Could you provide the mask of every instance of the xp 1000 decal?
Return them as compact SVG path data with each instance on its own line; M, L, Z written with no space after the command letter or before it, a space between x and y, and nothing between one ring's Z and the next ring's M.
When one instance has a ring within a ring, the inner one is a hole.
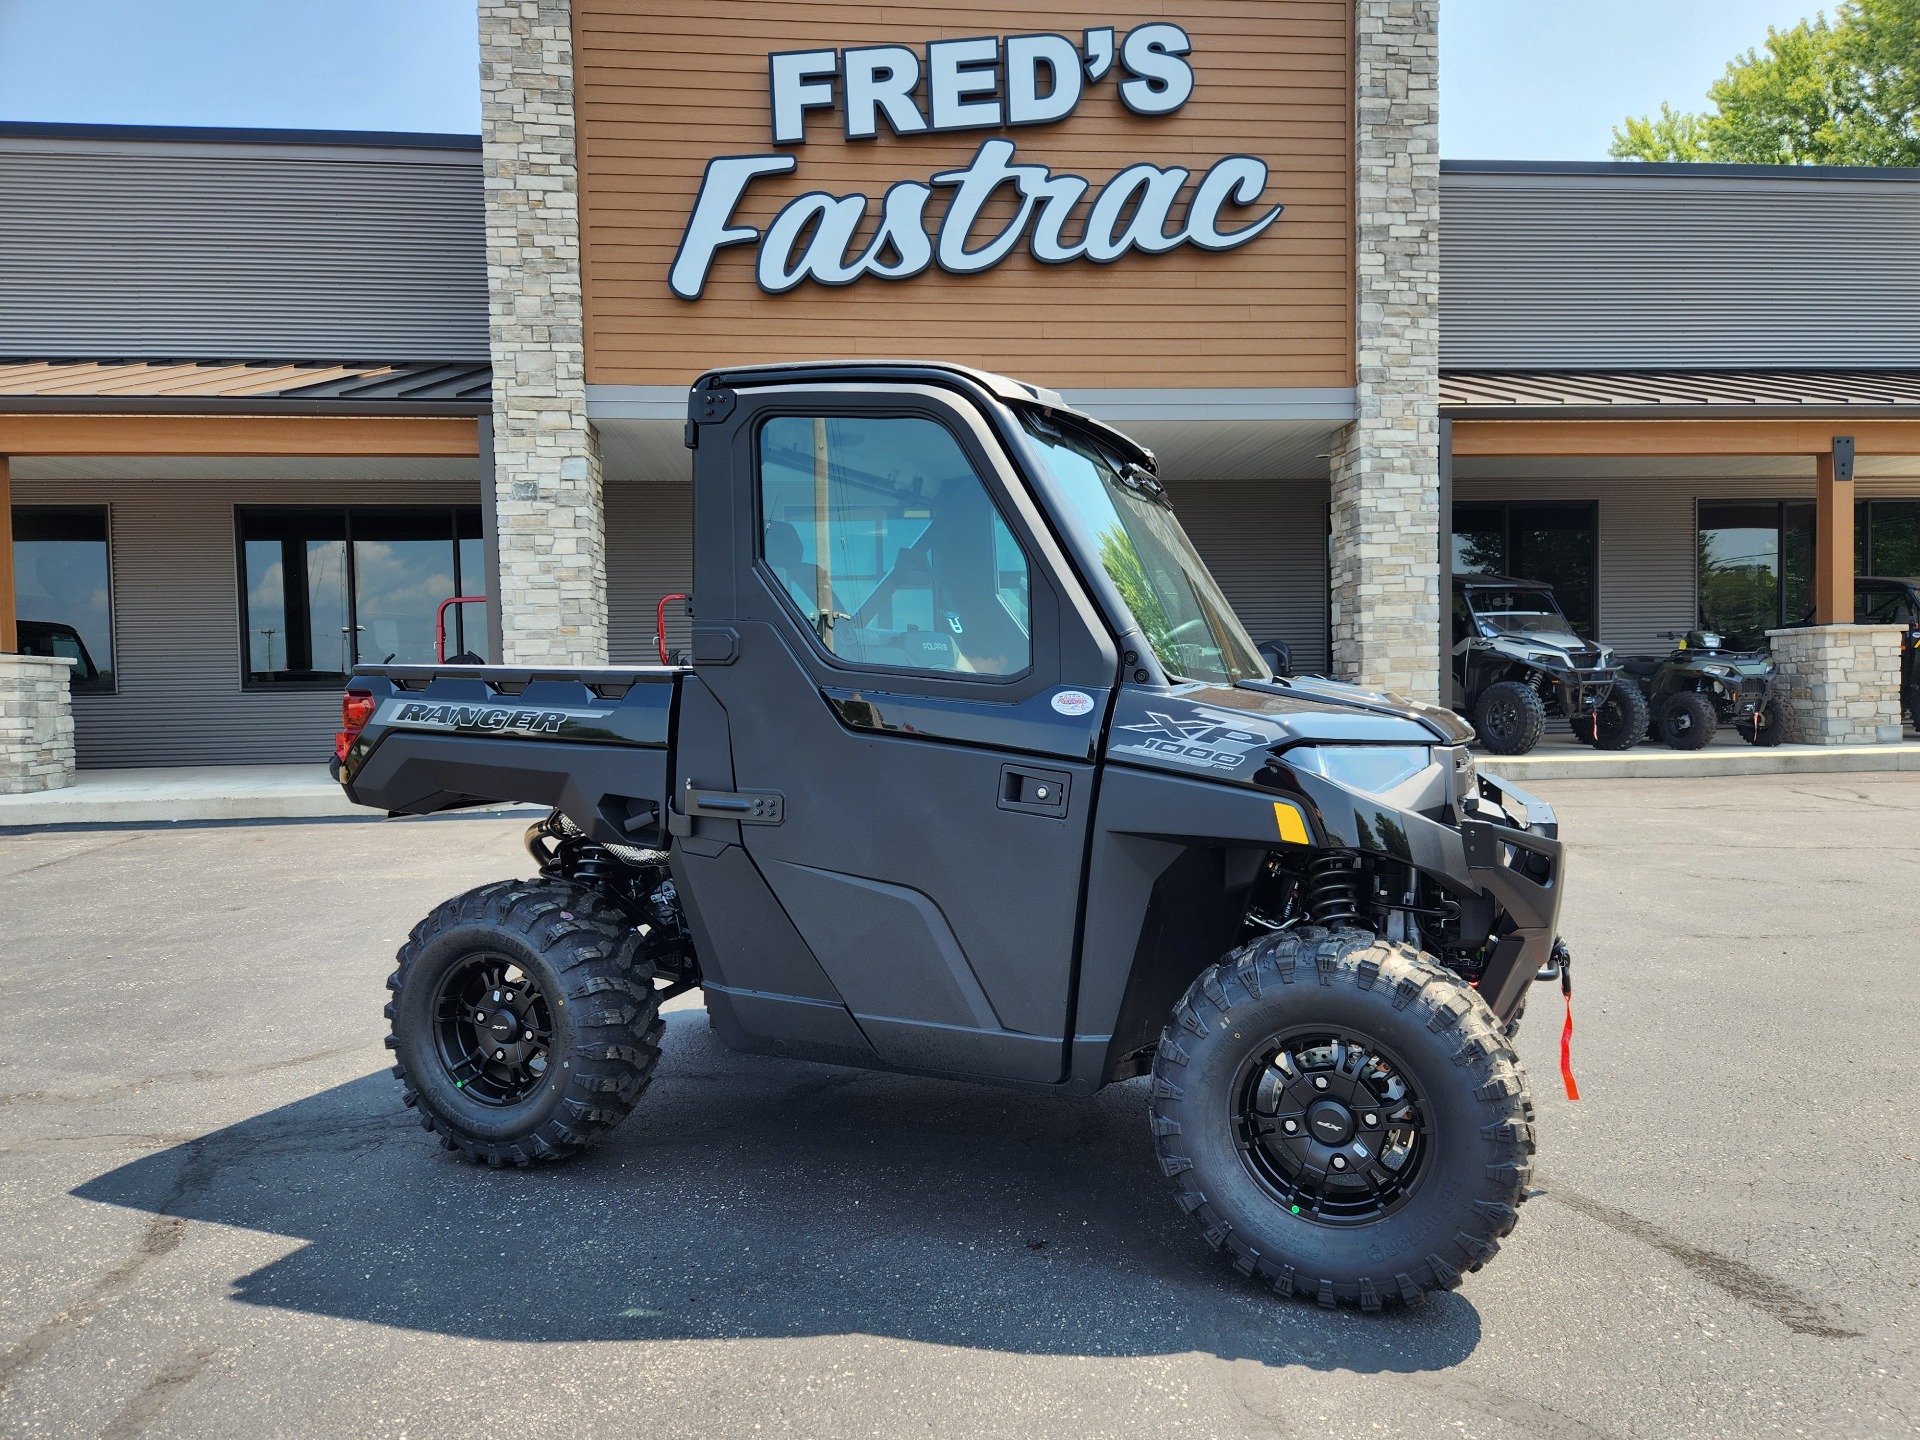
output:
M1148 710L1143 721L1117 726L1109 754L1139 754L1204 770L1237 771L1252 750L1271 744L1273 736L1257 734L1237 726L1236 718L1194 706L1178 717L1158 711Z

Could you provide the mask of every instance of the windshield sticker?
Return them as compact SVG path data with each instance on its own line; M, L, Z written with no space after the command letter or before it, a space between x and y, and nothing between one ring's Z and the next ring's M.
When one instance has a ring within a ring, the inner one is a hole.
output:
M1135 734L1141 738L1111 747L1112 753L1140 753L1203 769L1236 770L1243 764L1249 750L1270 743L1271 737L1257 734L1208 718L1181 720L1149 710L1146 722L1117 727L1117 733Z
M1065 690L1054 695L1051 700L1052 708L1058 713L1068 716L1081 716L1090 712L1094 707L1095 702L1088 694L1075 690Z

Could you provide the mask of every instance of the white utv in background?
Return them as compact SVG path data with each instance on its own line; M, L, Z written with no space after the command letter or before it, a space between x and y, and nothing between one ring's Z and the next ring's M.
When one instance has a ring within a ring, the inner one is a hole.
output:
M1579 636L1560 608L1549 585L1500 575L1456 575L1453 581L1453 674L1455 709L1470 716L1483 746L1499 755L1525 754L1539 744L1549 715L1566 716L1577 738L1597 748L1625 750L1639 743L1648 731L1646 700L1633 683L1616 684L1621 671L1611 650Z

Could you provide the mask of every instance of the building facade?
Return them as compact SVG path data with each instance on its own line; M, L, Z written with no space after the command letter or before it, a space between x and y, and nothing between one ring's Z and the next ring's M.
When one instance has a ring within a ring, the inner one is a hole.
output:
M809 358L940 358L1040 382L1152 446L1187 528L1255 637L1287 641L1299 666L1426 696L1445 695L1448 574L1478 569L1550 579L1581 628L1629 651L1702 621L1738 633L1852 619L1855 574L1920 573L1920 173L1651 166L1440 164L1433 0L1291 0L1048 8L825 7L761 0L717 14L616 0L482 0L482 138L4 128L0 139L0 460L13 571L0 646L72 659L71 742L82 767L315 761L325 755L350 665L461 654L539 666L651 659L659 597L693 589L685 390L706 367ZM36 720L0 743L28 785L62 742Z

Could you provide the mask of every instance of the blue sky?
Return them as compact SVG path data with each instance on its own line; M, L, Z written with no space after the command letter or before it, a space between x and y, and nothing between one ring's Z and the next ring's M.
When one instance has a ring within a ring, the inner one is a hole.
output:
M86 122L472 132L479 128L474 0L0 0L0 118ZM1696 109L1732 55L1764 41L1767 25L1788 26L1818 9L1818 0L1442 0L1442 153L1453 159L1600 159L1620 118L1657 109L1661 100Z

